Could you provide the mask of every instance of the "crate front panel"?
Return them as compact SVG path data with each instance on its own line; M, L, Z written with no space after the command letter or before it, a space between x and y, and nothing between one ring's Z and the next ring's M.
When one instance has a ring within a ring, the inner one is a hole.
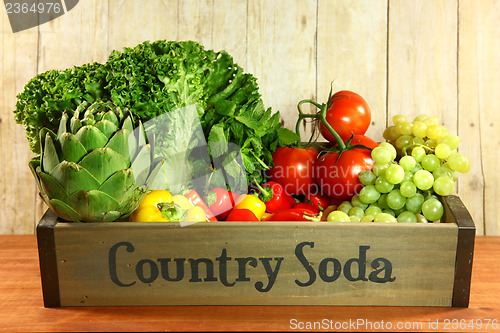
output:
M199 223L182 227L175 223L132 223L78 224L58 223L54 230L61 306L125 305L252 304L273 305L304 304L319 305L376 305L451 306L454 280L458 227L455 223L425 224L280 222L273 223L257 222Z

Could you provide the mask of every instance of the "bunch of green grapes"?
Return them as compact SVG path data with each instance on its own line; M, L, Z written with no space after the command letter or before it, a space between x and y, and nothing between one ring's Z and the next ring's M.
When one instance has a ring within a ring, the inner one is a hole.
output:
M442 218L444 210L443 205L437 196L447 196L455 192L455 183L459 173L467 173L470 169L470 162L467 157L457 152L460 141L459 137L450 133L445 127L439 125L437 118L420 115L411 123L403 115L398 115L393 118L394 125L388 127L384 132L384 137L387 141L372 150L371 156L375 163L373 170L361 172L359 176L360 182L364 185L359 194L354 196L350 201L345 201L340 204L337 211L330 213L327 220L332 221L355 222L420 222L437 221Z

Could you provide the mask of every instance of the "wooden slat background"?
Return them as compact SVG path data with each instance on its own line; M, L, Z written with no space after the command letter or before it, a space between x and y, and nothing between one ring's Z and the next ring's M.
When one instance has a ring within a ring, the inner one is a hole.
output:
M45 206L38 198L34 180L27 165L31 157L22 126L15 124L13 113L17 95L32 76L50 69L62 69L93 61L104 62L112 50L135 45L146 40L196 40L211 49L228 51L239 65L257 77L265 104L282 113L285 125L293 129L296 118L296 104L300 99L311 98L322 101L326 98L332 81L336 90L347 89L360 93L370 104L373 114L373 123L367 134L377 140L382 140L382 131L396 113L412 117L422 113L438 116L447 127L462 138L461 151L473 161L471 171L459 179L458 193L474 217L478 234L500 235L499 206L497 202L500 174L496 169L499 160L500 106L496 99L499 91L500 53L500 1L495 0L249 0L84 0L65 15L38 27L12 34L5 10L0 13L0 234L32 234ZM304 135L310 134L310 128L304 128Z

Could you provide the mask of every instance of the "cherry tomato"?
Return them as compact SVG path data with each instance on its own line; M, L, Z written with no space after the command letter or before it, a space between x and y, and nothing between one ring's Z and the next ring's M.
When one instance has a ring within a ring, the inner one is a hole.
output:
M371 157L371 150L359 148L356 148L343 152L338 160L338 153L329 152L319 157L315 165L315 171L316 181L324 194L340 200L348 200L360 191L363 186L359 180L359 173L365 170L372 170L374 163Z
M326 114L326 120L333 128L345 143L351 136L353 132L356 135L364 135L366 132L371 122L371 112L367 102L359 95L351 91L344 90L336 93L330 99L331 105ZM333 143L337 143L333 136L324 125L320 121L320 131L324 138Z
M266 173L269 179L282 185L286 193L293 195L309 193L313 188L315 184L313 169L318 152L317 150L311 147L306 149L302 148L278 147L272 155L274 167Z

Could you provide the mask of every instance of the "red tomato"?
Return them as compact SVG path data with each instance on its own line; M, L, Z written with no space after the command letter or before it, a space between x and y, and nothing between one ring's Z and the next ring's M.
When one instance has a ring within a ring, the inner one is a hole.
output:
M377 142L367 136L363 135L356 135L352 140L350 144L353 145L363 145L373 149L379 145Z
M371 122L371 111L366 101L359 94L345 90L336 93L330 98L331 105L326 114L326 120L333 128L345 143L351 136L353 132L356 135L364 135L366 132ZM337 143L333 136L324 125L320 121L320 131L324 138L333 143Z
M269 179L281 184L286 193L294 195L299 194L308 194L315 184L313 172L314 172L313 168L318 152L317 150L311 147L306 149L300 148L278 147L272 155L274 166L272 169L267 172Z
M359 180L359 173L365 170L372 170L374 163L371 157L371 150L359 148L355 148L342 153L340 158L337 162L338 153L329 152L322 156L316 161L315 170L316 181L324 194L340 200L349 200L353 195L358 194L363 186Z

